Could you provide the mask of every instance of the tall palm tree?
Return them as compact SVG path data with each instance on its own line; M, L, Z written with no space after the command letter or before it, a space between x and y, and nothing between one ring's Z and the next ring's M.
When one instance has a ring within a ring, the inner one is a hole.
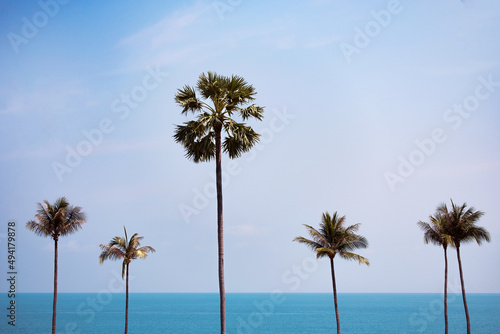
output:
M348 260L354 260L361 264L369 265L369 261L362 256L351 252L357 249L365 248L369 245L365 237L354 233L359 229L360 224L356 224L345 227L344 223L346 219L345 216L340 217L336 211L332 217L328 212L323 213L322 220L319 231L309 225L304 224L313 240L302 237L297 237L293 240L306 245L316 252L316 258L328 257L330 262L336 319L337 329L337 334L340 334L340 323L337 299L337 293L334 266L334 259L337 254L342 258Z
M45 200L43 203L37 203L38 208L35 216L35 220L31 220L26 223L26 228L38 235L46 237L51 237L54 241L54 281L53 304L52 327L52 333L56 334L56 316L57 312L56 307L57 303L58 249L58 243L59 237L68 235L73 233L80 229L85 222L85 215L78 206L74 207L69 204L65 197L61 197L52 204Z
M123 238L116 236L107 244L101 244L100 247L103 250L99 256L99 263L101 264L108 259L112 260L123 259L122 266L122 280L125 276L126 282L126 303L125 326L125 334L128 334L128 318L129 298L128 294L129 288L129 265L132 260L139 258L143 259L147 257L147 252L155 252L154 248L150 246L144 246L139 248L140 242L143 238L142 236L138 236L138 233L133 234L129 240L125 226L124 227L125 238Z
M451 241L456 249L460 276L462 293L467 325L467 334L471 334L470 320L465 291L465 286L462 265L460 255L460 247L462 243L468 243L474 241L481 245L482 241L491 242L490 234L482 227L476 226L476 222L485 214L481 211L476 211L474 207L467 208L467 204L457 205L451 200L451 211L448 210L447 206L443 203L438 208L438 212L444 216L446 220L446 232L450 237Z
M262 120L263 116L263 108L253 104L247 105L254 100L256 90L241 77L234 75L227 77L208 72L200 75L195 88L187 85L177 91L174 99L182 109L182 115L192 112L197 115L196 119L184 123L176 127L174 138L176 142L180 143L184 146L187 158L192 160L196 163L209 161L215 159L216 165L217 219L218 249L218 262L220 305L220 322L221 334L225 333L225 299L224 266L223 219L222 174L222 151L232 159L236 158L248 151L257 143L260 137L251 127L236 121L232 118L235 111L244 121L251 118ZM227 136L222 139L223 131Z
M448 246L451 242L450 236L446 234L446 219L443 215L438 212L433 217L432 215L429 217L430 223L420 221L416 224L424 231L424 241L426 244L431 243L443 247L444 253L445 268L444 283L444 307L445 329L445 334L448 334L448 324L447 301L447 291L448 271L448 267L447 250Z

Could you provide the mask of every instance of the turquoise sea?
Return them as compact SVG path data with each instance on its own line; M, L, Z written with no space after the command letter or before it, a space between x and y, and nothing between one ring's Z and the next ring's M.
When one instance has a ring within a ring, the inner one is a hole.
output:
M276 334L335 333L335 319L332 294L289 294L275 293L249 294L227 293L226 297L227 309L227 334L271 333ZM444 333L442 294L339 294L339 303L342 333L372 334ZM130 293L129 333L219 333L219 294L175 293ZM59 293L58 301L57 333L123 333L125 294L87 293ZM16 294L16 313L15 326L8 325L7 296L1 296L3 314L0 333L51 333L52 294ZM500 334L500 294L467 294L473 334ZM450 333L465 333L466 326L461 294L449 294L449 313Z

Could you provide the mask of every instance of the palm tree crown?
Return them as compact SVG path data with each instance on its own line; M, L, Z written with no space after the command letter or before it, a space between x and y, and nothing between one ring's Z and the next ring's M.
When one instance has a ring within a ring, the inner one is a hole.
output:
M177 143L182 143L186 150L186 157L196 162L210 161L216 157L216 140L217 134L224 130L227 135L222 144L223 151L228 154L230 158L237 158L243 153L248 151L258 142L260 135L254 131L251 127L232 119L233 113L237 112L244 121L250 118L263 119L263 108L253 105L242 107L255 99L256 92L253 86L249 85L243 78L235 75L228 77L218 75L212 72L206 74L201 74L197 83L196 89L187 85L177 91L175 100L182 108L182 114L186 114L190 111L194 113L199 113L196 119L177 126L174 137ZM212 106L205 101L210 99ZM198 90L202 99L196 95Z
M474 207L467 208L467 204L457 205L451 200L451 209L450 211L445 203L441 204L437 210L446 220L446 225L445 229L450 238L454 247L459 247L463 243L467 243L475 241L480 245L484 241L490 242L491 240L490 234L482 227L475 225L484 214L482 211L476 211Z
M302 237L295 238L294 241L304 244L316 252L317 258L326 257L333 259L337 254L342 258L348 260L354 260L361 264L369 265L369 260L357 254L353 253L354 250L368 247L368 242L365 237L359 235L354 233L359 229L360 224L356 224L345 227L344 223L346 219L345 216L340 217L336 211L332 216L327 212L323 213L322 220L319 231L309 225L304 224L313 240Z
M126 228L124 226L125 238L115 236L108 244L100 244L102 251L99 257L99 263L102 264L106 259L112 260L123 259L122 270L122 278L124 278L126 266L128 264L133 260L139 258L143 259L147 257L147 252L155 252L154 248L150 246L145 246L138 248L143 237L135 233L129 240L127 234Z
M82 212L80 207L76 206L77 207L70 206L65 197L61 197L52 204L45 200L42 204L37 202L38 209L34 220L28 221L26 225L27 229L32 231L39 236L50 236L53 240L57 240L61 236L71 234L79 230L86 221L84 212Z

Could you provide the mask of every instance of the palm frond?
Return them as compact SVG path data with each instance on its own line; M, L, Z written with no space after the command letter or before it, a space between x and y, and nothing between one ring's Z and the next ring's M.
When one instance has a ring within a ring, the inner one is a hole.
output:
M49 236L51 235L51 231L49 230L45 224L41 224L36 222L33 220L26 222L26 228L31 231L33 231L36 235L43 236Z
M314 241L321 245L323 247L328 245L329 244L329 240L326 238L325 234L322 233L310 225L305 224L303 225L307 228L307 232L310 234Z
M461 239L461 243L467 243L471 242L476 241L478 245L481 245L483 241L489 242L491 241L491 237L488 231L482 227L480 227L472 226L468 228L466 232Z
M337 250L327 247L320 247L316 249L316 258L328 257L333 259L337 253Z
M60 231L60 235L66 235L74 233L79 230L86 221L86 214L82 211L81 207L74 207L68 206L64 213L65 217L61 225Z
M345 236L345 242L342 246L342 250L349 251L353 251L357 249L363 249L368 247L368 242L366 238L362 236L354 234L349 234Z
M153 253L155 250L153 247L149 246L143 246L145 247L138 248L135 253L135 258L139 258L142 259L146 258L149 252Z
M247 152L259 141L260 135L253 130L252 128L241 123L233 122L227 124L226 129L228 133L228 137L226 137L223 143L223 151L228 154L231 159L239 157L244 153Z
M174 136L175 141L184 145L186 158L190 159L197 163L202 162L209 161L215 157L215 136L214 132L209 130L202 122L196 121L190 121L177 126Z
M127 259L123 259L125 260L122 263L122 281L125 277L126 271L126 267L129 262L128 263Z
M297 237L292 240L303 244L304 244L310 248L315 251L318 249L324 247L321 244L313 240L308 239L303 237Z
M182 114L186 114L190 111L194 113L194 112L202 110L203 104L196 96L196 92L194 88L187 85L186 84L183 88L178 90L175 96L175 100L182 108Z
M346 260L352 260L356 261L360 264L364 264L369 265L369 260L364 257L360 255L349 252L341 252L340 251L339 256Z
M124 251L118 247L114 246L101 244L100 247L102 250L101 254L99 256L99 263L101 264L106 260L115 260L122 259L126 256L125 255Z
M245 108L239 109L239 112L243 120L246 120L250 118L254 118L259 120L263 120L263 116L264 108L254 105L252 105Z

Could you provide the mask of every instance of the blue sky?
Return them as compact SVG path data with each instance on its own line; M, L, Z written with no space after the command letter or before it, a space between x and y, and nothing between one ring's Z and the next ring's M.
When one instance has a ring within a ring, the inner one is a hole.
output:
M291 240L306 233L302 224L318 225L323 211L338 212L347 217L347 224L362 223L359 232L369 240L369 249L359 251L371 261L370 267L337 261L337 284L340 292L441 292L443 263L441 248L424 244L416 222L427 218L441 202L465 202L486 213L479 223L492 234L491 244L462 246L462 256L468 292L500 292L499 246L500 234L500 146L500 2L492 0L448 1L194 1L145 2L133 1L0 1L0 168L0 241L4 245L8 221L17 223L18 290L25 292L52 292L53 242L27 231L24 224L34 216L37 202L66 196L72 204L82 206L89 219L81 231L60 240L59 292L95 292L110 289L121 266L117 261L98 266L99 245L122 233L122 226L145 237L142 244L154 246L158 252L131 264L131 292L217 292L216 203L213 194L214 163L195 164L185 159L183 148L172 139L175 125L188 120L174 102L174 93L185 84L193 85L202 71L242 75L258 92L255 103L266 108L264 121L250 123L263 136L260 145L236 161L223 160L226 285L227 292L331 292L331 281L327 260L315 260L311 251ZM454 252L449 251L451 292L458 292L458 271ZM1 272L6 272L6 261L0 261Z

